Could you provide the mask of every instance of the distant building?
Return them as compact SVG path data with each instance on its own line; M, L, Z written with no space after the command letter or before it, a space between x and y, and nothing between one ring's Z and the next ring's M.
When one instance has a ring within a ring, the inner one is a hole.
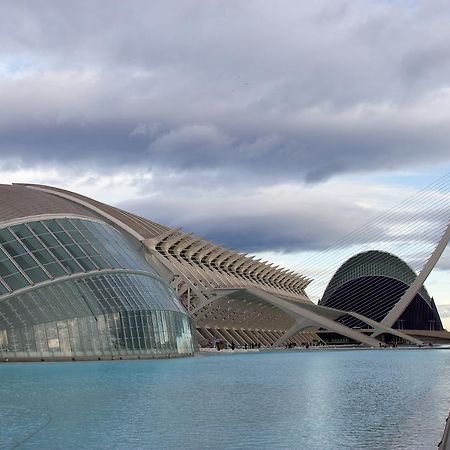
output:
M329 283L319 304L324 306L358 313L377 322L381 322L409 287L416 277L415 272L401 259L390 253L378 251L368 251L356 255L347 260L336 272ZM430 296L423 285L409 305L396 321L392 328L406 332L410 335L430 335L429 331L444 331L434 300ZM364 329L370 329L370 325L352 316L346 315L336 320L341 323L353 328Z

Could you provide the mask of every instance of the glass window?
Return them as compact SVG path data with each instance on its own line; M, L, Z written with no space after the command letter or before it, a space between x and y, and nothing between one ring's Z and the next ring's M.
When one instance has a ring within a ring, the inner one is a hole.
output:
M55 233L57 232L61 232L63 231L62 227L58 224L56 220L48 220L50 221L45 221L45 224L49 230Z
M11 229L19 238L23 238L32 236L32 233L25 224L21 224L19 225L18 225L11 227Z
M19 256L18 256L14 258L14 260L19 266L22 270L24 270L37 266L36 262L32 257L27 254Z
M74 245L69 245L65 246L65 249L75 258L79 258L87 256L82 252L82 251L77 245L73 244Z
M77 258L76 261L87 271L91 271L96 269L95 265L86 257L82 257L84 258Z
M125 268L154 272L142 256L119 232L108 225L82 219L54 219L27 223L0 230L0 255L0 276L11 277L9 286L22 287L30 282L27 277L35 283L47 280L50 276L55 278L74 273L89 272L100 269ZM143 297L147 301L153 296L140 287L138 292L136 287L127 283L120 288L110 280L100 288L108 298L115 299L113 303L122 308L129 308L131 297L136 297L136 301L143 305Z
M0 248L0 261L7 260L9 260L9 258L5 252L1 249L1 246Z
M43 235L50 233L49 232L42 223L37 221L38 222L34 222L28 223L28 225L36 234L40 236Z
M52 253L61 261L69 260L73 258L71 256L63 247L59 246L54 246L56 247L51 248Z
M4 277L12 274L18 272L18 270L16 266L9 260L2 260L4 261L0 261L0 276Z
M58 223L67 231L76 230L75 226L74 225L71 220L67 219L57 219Z
M26 279L23 275L19 273L14 273L16 274L4 277L4 280L12 290L20 289L29 285L28 281ZM0 263L0 267L1 265L3 263Z
M22 255L27 253L26 249L16 240L8 243L3 244L3 248L12 256Z
M64 248L60 247L54 247L56 248L52 248L52 251L61 263L69 272L70 273L76 273L83 272L83 270L80 265L76 263Z
M87 223L88 223L87 221L83 221L79 219L72 219L71 222L75 225L76 229L80 231L81 231L84 235L87 230L86 222Z
M26 270L25 269L25 274L30 278L33 283L38 283L49 279L49 278L45 272L39 267L33 267L33 268Z
M90 244L86 243L81 243L80 246L85 253L89 256L97 256L98 254L98 253Z
M62 267L57 263L55 262L56 263L45 264L43 265L45 269L49 272L51 276L55 278L60 277L66 275L66 273Z
M55 232L54 234L57 239L64 245L66 245L66 246L74 243L72 239L64 232Z
M83 272L82 268L81 270L79 263L78 265L74 260L64 260L66 261L61 261L61 264L66 268L68 272L72 273L76 273Z
M54 257L50 253L50 252L44 249L41 250L37 251L36 251L32 253L34 256L42 265L55 262L56 261Z
M8 292L7 288L1 283L0 284L0 295L2 295Z
M44 235L39 235L39 237L45 245L49 248L54 248L52 247L60 246L60 244L52 235L48 234L42 234Z
M75 242L80 244L83 243L87 243L87 241L85 237L79 232L75 230L70 230L68 233Z
M44 248L42 244L38 241L38 239L32 236L30 237L22 238L21 240L23 245L30 251L34 251L39 250Z
M11 232L9 230L5 229L0 229L0 243L2 244L7 242L14 241L15 239Z
M91 256L91 258L99 269L108 269L112 267L112 265L107 262L102 256Z

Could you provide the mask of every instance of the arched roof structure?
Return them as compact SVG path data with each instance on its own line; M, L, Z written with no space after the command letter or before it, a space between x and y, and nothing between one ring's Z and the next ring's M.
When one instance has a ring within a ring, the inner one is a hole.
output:
M60 196L22 186L0 186L0 359L13 360L145 358L189 355L194 353L196 346L195 331L192 320L173 291L146 259L140 242L114 226L94 209Z
M50 186L21 184L10 186L0 186L0 195L3 199L0 220L0 228L8 228L28 222L52 220L57 224L44 224L44 233L54 234L59 227L67 226L76 235L85 225L76 221L92 222L113 230L132 247L138 261L142 257L148 265L147 272L163 279L173 290L195 323L199 341L203 343L217 339L240 344L261 342L265 346L277 345L286 340L300 344L321 341L315 331L325 328L368 346L378 346L379 341L337 321L346 311L313 304L304 291L311 280L301 274L275 266L269 262L261 261L240 252L227 249L201 238L162 225L82 195ZM389 331L407 339L403 334L352 311L353 316L369 324L375 330L381 332ZM7 292L0 296L0 305L14 293ZM97 255L80 256L80 262L86 257L86 265ZM122 263L126 271L132 262L129 257L127 263ZM67 273L67 278L74 279L80 275ZM34 232L27 224L25 232ZM7 283L0 280L0 284L6 287ZM109 245L110 251L118 251ZM66 238L62 230L61 237ZM420 342L411 338L411 342ZM50 230L51 225L56 231Z
M381 323L414 281L417 276L410 266L404 261L391 253L372 250L355 255L342 264L330 281L319 304L324 306L357 312ZM419 290L410 304L394 324L393 328L400 329L434 330L439 331L443 330L442 324L434 302L423 285ZM349 326L363 328L367 326L354 318L346 317L340 320Z

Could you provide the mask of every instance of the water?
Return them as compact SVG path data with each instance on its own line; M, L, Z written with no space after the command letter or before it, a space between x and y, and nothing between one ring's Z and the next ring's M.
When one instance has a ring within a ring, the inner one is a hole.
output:
M205 356L172 360L68 363L0 364L0 448L82 449L86 448L107 449L149 448L154 449L374 449L435 449L440 439L450 404L450 350L423 350L411 351L391 350L357 351L286 352Z

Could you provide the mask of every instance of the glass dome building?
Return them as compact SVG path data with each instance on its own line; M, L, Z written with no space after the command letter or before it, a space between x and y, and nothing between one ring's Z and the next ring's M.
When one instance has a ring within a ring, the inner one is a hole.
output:
M118 227L115 217L95 214L95 208L86 208L69 200L19 185L1 185L0 190L0 335L0 357L4 360L33 360L139 358L180 356L193 354L197 345L193 323L174 291L157 273L146 259L140 240L125 226Z

